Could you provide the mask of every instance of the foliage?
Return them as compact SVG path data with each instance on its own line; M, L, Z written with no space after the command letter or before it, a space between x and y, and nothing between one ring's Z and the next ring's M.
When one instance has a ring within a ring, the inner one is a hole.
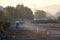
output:
M10 28L11 23L9 22L4 21L0 21L0 31L4 31L8 29L9 26Z
M60 17L58 17L58 21L60 21Z
M20 19L33 19L34 18L33 13L30 8L26 7L23 5L18 4L16 7L15 9L15 7L7 6L4 11L4 16L5 16L11 20L13 20L13 21L17 19L19 20Z
M19 3L16 7L17 11L18 9L18 13L20 13L21 17L24 19L32 19L33 17L33 13L30 8L26 7L23 6L25 5L19 5Z
M6 12L5 13L8 17L9 19L13 20L14 18L14 12L15 8L10 6L7 6L5 9Z
M46 18L46 12L42 10L36 10L35 15L35 17L39 19L42 18Z

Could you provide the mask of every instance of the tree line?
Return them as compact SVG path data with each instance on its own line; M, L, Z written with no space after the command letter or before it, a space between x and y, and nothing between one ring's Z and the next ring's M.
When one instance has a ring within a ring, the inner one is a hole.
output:
M22 5L19 4L15 7L8 6L4 8L4 11L0 11L0 20L6 20L13 21L21 19L23 20L26 19L33 19L34 18L32 10L30 8L26 7L22 4Z

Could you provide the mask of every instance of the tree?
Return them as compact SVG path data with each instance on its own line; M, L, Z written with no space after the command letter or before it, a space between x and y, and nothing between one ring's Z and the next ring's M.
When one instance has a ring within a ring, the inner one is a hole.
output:
M26 7L24 9L24 16L23 14L24 18L29 19L33 19L34 18L33 13L30 8Z
M5 14L8 15L9 19L12 20L13 20L15 16L14 17L15 13L15 8L10 6L7 6L5 9Z
M0 21L3 21L5 19L4 14L4 12L2 11L0 11Z
M58 19L59 22L60 20L60 12L57 12L56 15L57 20Z
M21 5L18 4L16 7L17 11L18 9L18 14L19 16L19 13L23 20L24 19L33 19L34 18L33 13L30 8L24 6L23 4Z
M36 10L35 14L35 18L38 19L46 18L46 12L42 10Z
M19 4L16 6L16 11L17 9L16 13L18 13L16 15L18 19L21 18L22 20L23 16L23 10L24 6Z
M13 21L21 19L33 19L34 15L33 17L33 13L30 8L26 7L23 5L18 4L15 9L15 7L8 6L5 8L4 15L10 19L12 20L10 21Z
M3 11L0 11L0 17L4 16L3 15Z
M11 23L9 22L4 21L0 21L0 31L3 31L1 32L5 31L10 27Z
M60 17L58 17L58 21L60 21Z

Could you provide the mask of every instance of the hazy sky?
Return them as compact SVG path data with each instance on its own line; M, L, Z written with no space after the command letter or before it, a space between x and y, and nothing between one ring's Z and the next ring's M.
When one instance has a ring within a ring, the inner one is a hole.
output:
M37 6L35 7L46 6L55 4L60 5L60 0L0 0L0 6L2 6L6 7L7 5L12 6L16 6L18 4L22 4L23 2L24 5L29 7L32 8L33 8L35 4Z
M51 5L60 5L60 0L0 0L0 6L6 7L7 6L12 6L16 7L17 4L22 4L22 3L26 6L27 6L33 10L34 10L34 7L37 7L35 8L42 7L43 7ZM36 6L34 6L34 5L35 5ZM51 12L52 12L52 11L51 10Z

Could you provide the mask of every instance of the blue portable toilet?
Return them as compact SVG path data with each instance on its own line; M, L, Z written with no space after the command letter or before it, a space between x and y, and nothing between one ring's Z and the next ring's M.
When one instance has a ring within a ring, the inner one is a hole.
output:
M20 22L18 21L16 21L16 28L19 28Z

